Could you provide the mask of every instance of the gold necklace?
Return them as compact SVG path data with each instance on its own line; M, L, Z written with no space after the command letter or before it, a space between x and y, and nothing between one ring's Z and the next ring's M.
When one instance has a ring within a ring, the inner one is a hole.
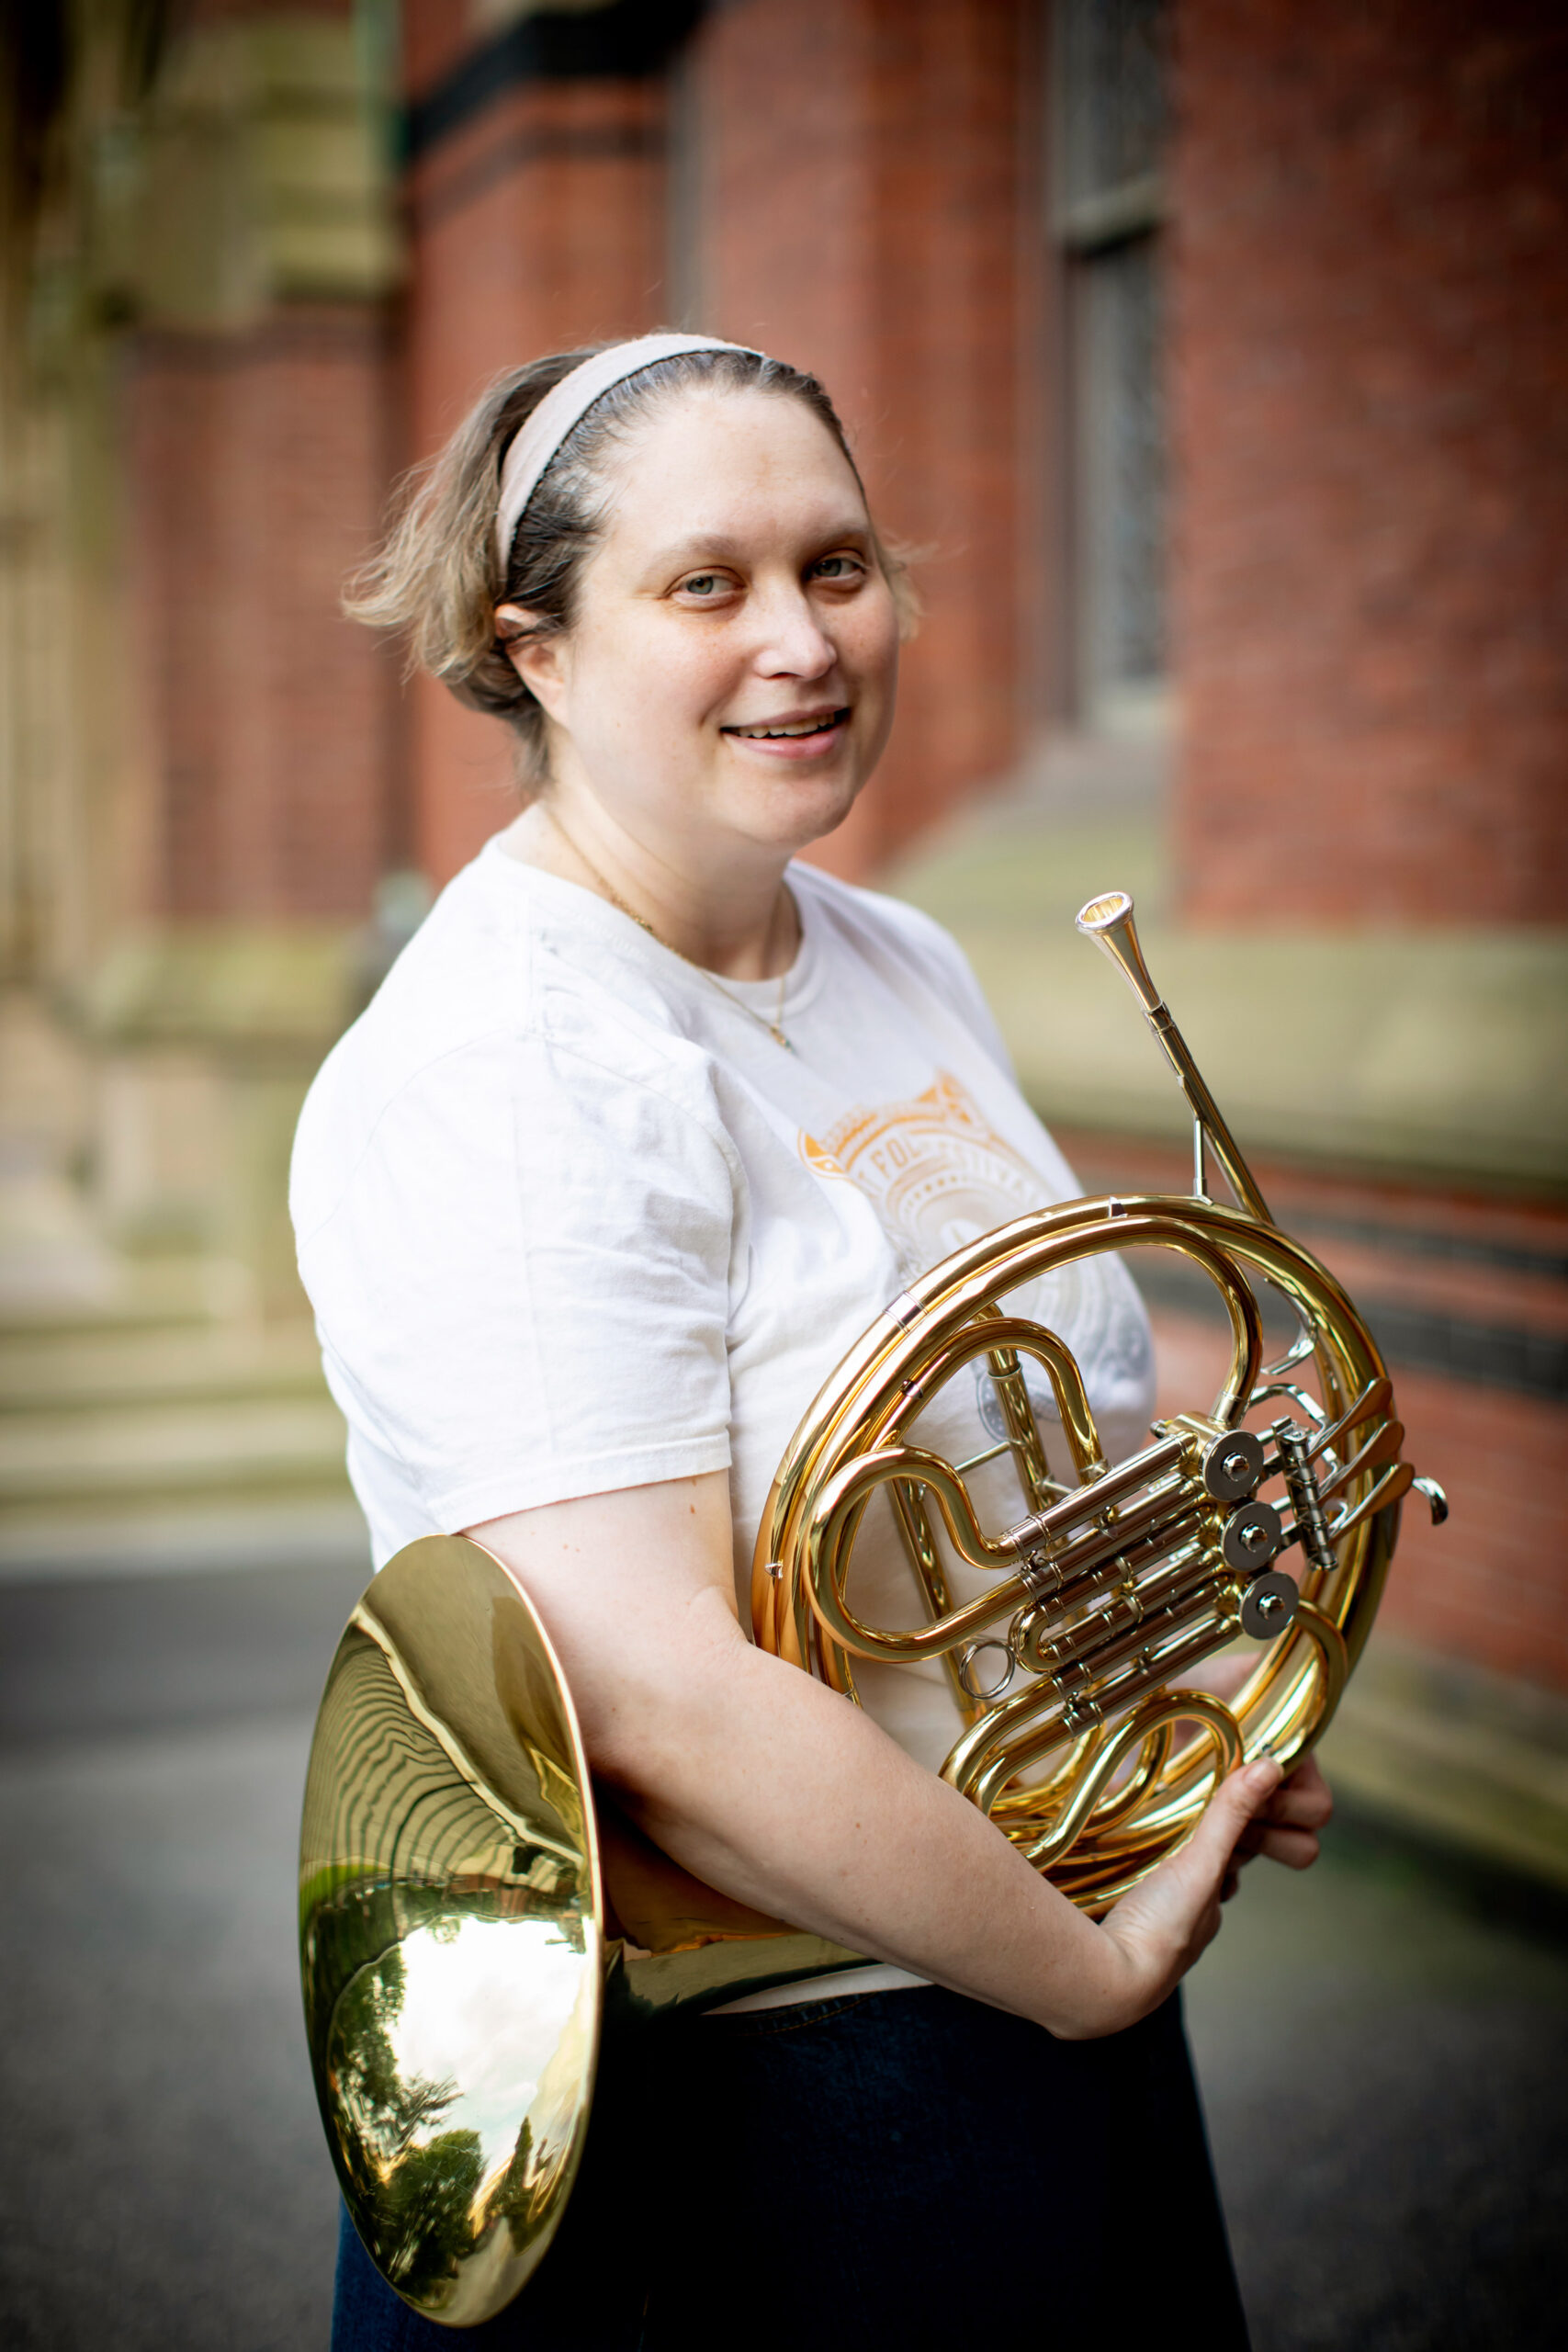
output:
M735 1007L765 1030L778 1046L793 1054L795 1049L783 1028L783 1012L789 969L780 975L775 1018L771 1021L732 992L713 972L666 942L650 922L626 901L563 826L552 808L545 802L541 810L570 852L609 901L650 937L697 973Z

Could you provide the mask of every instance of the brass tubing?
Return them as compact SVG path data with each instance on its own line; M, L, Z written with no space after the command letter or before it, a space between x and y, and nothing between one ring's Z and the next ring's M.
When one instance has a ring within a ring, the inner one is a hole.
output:
M1307 1600L1299 1602L1289 1632L1266 1655L1258 1679L1260 1695L1254 1699L1250 1684L1235 1697L1232 1710L1247 1722L1250 1753L1270 1752L1288 1770L1309 1750L1338 1703L1349 1669L1345 1642L1333 1618ZM1145 1826L1154 1830L1186 1818L1190 1807L1191 1758L1183 1752L1170 1760L1166 1789L1150 1808Z
M1102 1730L1079 1769L1075 1785L1049 1825L1026 1840L1015 1830L1012 1834L1028 1859L1038 1865L1057 1859L1072 1844L1126 1755L1141 1746L1157 1726L1159 1694L1153 1694L1143 1709L1135 1708L1121 1724ZM1145 1709L1151 1710L1145 1721Z
M1087 1483L1102 1476L1106 1470L1100 1437L1077 1363L1067 1347L1045 1328L1021 1318L1006 1317L990 1303L976 1308L975 1318L926 1358L917 1377L901 1382L896 1425L901 1428L915 1419L931 1396L968 1363L979 1355L1028 1353L1038 1361L1050 1379L1066 1438L1080 1482Z
M951 1591L919 1491L907 1480L893 1480L888 1487L903 1546L933 1623L941 1620L953 1607ZM958 1710L966 1721L975 1721L984 1703L974 1699L965 1688L953 1651L943 1652L943 1663Z
M1153 1484L1179 1465L1189 1450L1188 1441L1178 1436L1167 1438L1127 1460L1090 1487L1069 1494L1043 1511L1006 1531L1000 1542L1021 1559L1039 1549L1049 1550L1059 1532L1087 1518L1100 1519L1141 1487Z
M858 1457L824 1493L825 1523L813 1532L806 1588L816 1619L834 1641L857 1655L896 1663L952 1652L1036 1597L1024 1570L1015 1571L984 1594L919 1629L879 1629L865 1625L851 1610L843 1593L854 1529L877 1485L891 1484L930 1487L957 1550L975 1566L995 1566L1010 1557L1005 1541L992 1545L978 1529L963 1481L942 1459L908 1446ZM1055 1603L1109 1560L1118 1558L1134 1540L1152 1529L1174 1528L1207 1503L1189 1487L1166 1487L1134 1507L1109 1531L1095 1530L1066 1547L1050 1563L1055 1572L1051 1597ZM975 1558L983 1544L990 1556Z
M1201 1123L1242 1209L1263 1224L1273 1224L1271 1214L1235 1141L1168 1008L1162 1004L1146 1016L1151 1029L1169 1062L1197 1120Z
M1136 1808L1167 1764L1174 1739L1174 1722L1167 1719L1147 1735L1140 1756L1125 1784L1110 1792L1094 1809L1088 1825L1098 1834L1114 1828L1126 1819Z
M1035 1510L1047 1507L1055 1491L1047 1456L1018 1355L1011 1348L987 1351L987 1364L1027 1503Z
M1045 1570L1051 1572L1050 1597L1054 1602L1062 1595L1068 1577L1075 1581L1111 1559L1119 1557L1134 1541L1196 1510L1213 1510L1203 1493L1185 1481L1160 1487L1138 1503L1128 1506L1109 1528L1090 1531L1045 1555Z
M1055 1491L1044 1444L1017 1353L1012 1348L993 1348L987 1351L987 1363L1027 1503L1036 1511L1049 1506ZM976 1318L981 1322L1001 1320L1001 1308L992 1306Z
M1171 1559L1164 1571L1132 1589L1119 1584L1107 1589L1107 1608L1091 1607L1067 1623L1049 1645L1032 1645L1033 1654L1045 1661L1032 1670L1049 1679L1093 1659L1097 1665L1109 1665L1128 1645L1135 1646L1151 1637L1146 1628L1158 1631L1158 1619L1179 1603L1189 1589L1200 1586L1215 1576L1217 1563L1201 1550ZM1136 1611L1130 1622L1117 1623L1117 1605Z
M1225 1612L1195 1625L1190 1606L1165 1625L1147 1623L1106 1644L1097 1657L1097 1675L1064 1690L1056 1677L1043 1677L1014 1701L1004 1701L967 1740L960 1739L943 1767L943 1774L985 1810L1020 1766L1049 1752L1060 1738L1085 1727L1080 1716L1091 1723L1103 1722L1131 1700L1163 1681L1173 1668L1199 1660L1228 1639L1233 1622ZM1229 1591L1229 1574L1193 1588L1182 1597L1190 1603L1216 1599ZM1016 1727L1044 1712L1058 1719L1026 1733ZM1185 1633L1186 1636L1168 1656L1164 1646Z
M1237 1343L1244 1346L1250 1316L1251 1340L1245 1388L1237 1363L1222 1396L1250 1393L1262 1356L1254 1299L1232 1263L1235 1236L1257 1230L1234 1210L1181 1199L1114 1200L1104 1197L1027 1216L956 1253L945 1263L946 1285L929 1275L911 1288L897 1314L889 1308L875 1328L883 1342L874 1351L863 1341L818 1398L785 1457L763 1521L763 1532L783 1527L815 1464L823 1466L847 1434L865 1432L880 1444L887 1430L913 1410L911 1389L929 1390L924 1370L998 1295L1107 1248L1169 1247L1199 1263L1224 1295ZM998 1335L973 1331L955 1360L962 1363ZM1282 1257L1295 1246L1273 1235ZM1214 1419L1229 1419L1217 1406Z
M1231 1711L1210 1694L1192 1691L1174 1692L1160 1689L1137 1704L1098 1754L1052 1827L1022 1848L1025 1857L1037 1866L1063 1858L1087 1824L1099 1796L1122 1758L1157 1728L1182 1720L1195 1720L1210 1734L1214 1752L1213 1786L1242 1759L1243 1740Z
M1156 1244L1176 1248L1202 1266L1224 1295L1235 1341L1230 1377L1216 1402L1215 1418L1228 1423L1237 1419L1255 1383L1261 1345L1255 1301L1225 1255L1235 1213L1208 1204L1157 1200L1124 1204L1100 1200L1024 1218L956 1254L944 1270L956 1280L944 1311L933 1318L929 1311L934 1277L929 1276L886 1311L819 1396L784 1455L759 1532L751 1581L754 1637L770 1647L785 1642L800 1569L806 1518L838 1449L852 1430L874 1442L923 1402L931 1384L932 1358L956 1340L960 1343L938 1368L944 1374L1000 1332L960 1334L995 1301L989 1295L1109 1245L1111 1207L1129 1209L1115 1224L1115 1246ZM783 1562L788 1592L774 1595L769 1569ZM1194 1213L1218 1229L1211 1236L1194 1229ZM1039 1339L1039 1327L1021 1327L1031 1340Z
M1039 1713L1043 1706L1060 1710L1060 1719L1007 1742L987 1758L981 1743L960 1741L942 1767L942 1775L988 1814L992 1801L1019 1769L1050 1751L1061 1738L1078 1729L1066 1713L1071 1703L1047 1686L1042 1692L1037 1685L1032 1713ZM1131 1659L1131 1670L1107 1678L1089 1695L1101 1721L1222 1647L1234 1629L1234 1621L1223 1614L1211 1619L1207 1625L1191 1629L1169 1650L1157 1647L1156 1641L1124 1645L1122 1655ZM961 1778L949 1769L966 1745L971 1748L968 1769ZM1167 1630L1167 1642L1185 1630L1180 1623ZM1137 1662L1152 1648L1156 1654L1141 1666Z
M1048 1816L1064 1781L1077 1768L1079 1757L1071 1746L1043 1779L1021 1791L1006 1790L993 1802L989 1816L1005 1827L1010 1816L1039 1819ZM1078 1746L1086 1749L1096 1735L1091 1731L1078 1736Z
M1267 1657L1259 1675L1229 1702L1233 1713L1244 1726L1249 1756L1269 1751L1287 1771L1310 1749L1322 1721L1320 1704L1325 1686L1320 1647L1304 1624L1298 1637L1294 1628L1276 1645L1280 1658ZM1178 1842L1190 1826L1201 1800L1197 1792L1204 1777L1191 1750L1179 1749L1168 1761L1155 1788L1150 1792L1136 1826L1140 1834L1157 1844ZM1165 1673L1189 1671L1188 1665L1166 1663Z
M1146 1735L1142 1754L1126 1782L1108 1792L1095 1807L1088 1824L1097 1836L1115 1826L1136 1808L1167 1762L1173 1738L1173 1724L1163 1723ZM1028 1835L1031 1828L1045 1826L1059 1808L1051 1802L1074 1759L1069 1757L1052 1779L1021 1792L1004 1791L991 1804L989 1817L1011 1836Z
M1298 1601L1292 1624L1298 1625L1318 1646L1325 1684L1323 1711L1325 1718L1337 1708L1348 1675L1348 1662L1343 1639L1335 1623L1309 1600Z

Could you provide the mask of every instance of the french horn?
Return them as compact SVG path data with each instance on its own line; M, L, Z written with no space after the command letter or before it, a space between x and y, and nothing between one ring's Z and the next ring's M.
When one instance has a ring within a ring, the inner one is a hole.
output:
M1077 920L1129 980L1194 1117L1192 1193L1081 1199L1024 1216L954 1252L889 1304L815 1398L784 1454L758 1534L752 1584L754 1639L856 1702L856 1664L942 1661L964 1724L942 1773L1076 1904L1098 1917L1182 1843L1225 1771L1266 1749L1291 1770L1324 1733L1370 1634L1412 1485L1445 1517L1441 1489L1406 1464L1388 1373L1372 1335L1330 1272L1279 1228L1146 968L1125 892L1093 899ZM581 2160L598 2067L661 2019L846 1966L860 1956L747 1909L694 1879L646 1840L592 1780L565 1679L529 1598L503 1565L472 1540L441 1535L411 1544L378 1572L355 1609L329 1672L309 1765L300 1852L300 1940L307 2039L327 2142L355 2228L381 2274L412 2309L455 2328L490 2318L524 2289L558 2229ZM1174 1251L1212 1283L1230 1326L1230 1365L1212 1407L1156 1422L1147 1447L1108 1464L1077 1362L1056 1333L1008 1309L1025 1285L1100 1252ZM954 1464L920 1444L919 1422L949 1382L979 1361L994 1386L1002 1437L984 1453ZM890 1510L910 1569L912 1624L875 1625L854 1607L855 1544L872 1507ZM970 1489L978 1464L995 1458L1015 1474L1020 1515L988 1533ZM1215 1653L1249 1641L1257 1663L1228 1702L1188 1681ZM1260 1292L1292 1310L1294 1342L1266 1363ZM1048 1385L1064 1449L1054 1470L1034 1399ZM1234 1204L1211 1196L1210 1161L1224 1172ZM974 1595L953 1600L960 1562Z

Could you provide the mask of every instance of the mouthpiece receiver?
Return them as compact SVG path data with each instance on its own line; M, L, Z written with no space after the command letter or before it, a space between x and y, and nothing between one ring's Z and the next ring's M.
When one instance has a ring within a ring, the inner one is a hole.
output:
M1145 1018L1182 1089L1194 1118L1194 1198L1208 1199L1205 1151L1212 1147L1243 1210L1265 1223L1272 1222L1261 1193L1147 968L1136 933L1132 894L1122 889L1098 894L1080 910L1075 921L1079 932L1100 947L1122 972L1139 1001Z
M1080 910L1075 921L1080 933L1100 945L1122 972L1147 1015L1160 1010L1163 1001L1145 962L1134 924L1133 897L1125 890L1115 890L1096 896Z

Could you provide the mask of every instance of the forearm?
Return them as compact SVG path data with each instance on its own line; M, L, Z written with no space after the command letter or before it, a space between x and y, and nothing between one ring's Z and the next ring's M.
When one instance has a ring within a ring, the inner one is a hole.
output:
M1118 1947L1045 1882L966 1800L909 1758L864 1713L809 1678L746 1645L733 1627L708 1627L685 1656L678 1703L665 1702L658 1672L623 1681L615 1711L598 1724L596 1767L613 1781L652 1838L700 1879L769 1914L1071 2036L1098 2033L1131 2020L1142 2005Z
M589 1758L657 1843L704 1882L775 1917L1041 2023L1064 2037L1092 2037L1130 2024L1161 2000L1216 1930L1220 1883L1241 1829L1278 1777L1235 1774L1223 1785L1189 1843L1098 1925L1077 1911L973 1805L907 1756L864 1713L810 1677L747 1643L733 1611L728 1482L719 1473L542 1507L473 1531L515 1572L550 1634L572 1692Z

